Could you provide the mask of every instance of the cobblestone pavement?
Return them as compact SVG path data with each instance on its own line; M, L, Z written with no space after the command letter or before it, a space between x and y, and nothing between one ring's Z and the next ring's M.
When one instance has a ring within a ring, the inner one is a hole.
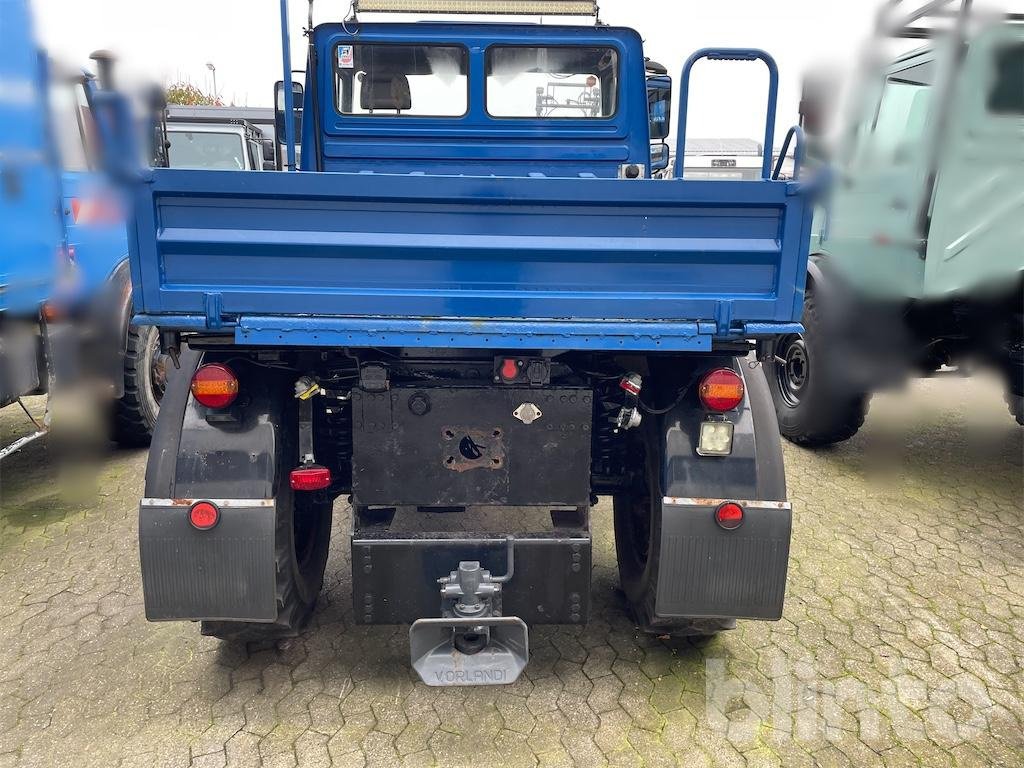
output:
M916 384L912 395L878 397L865 432L842 448L817 453L786 447L796 519L786 617L776 624L749 623L710 641L672 642L637 635L618 597L609 504L595 509L594 621L585 628L538 628L531 634L531 664L515 686L432 690L415 681L408 667L406 628L359 628L351 617L345 505L337 507L327 584L312 627L287 646L260 648L222 645L188 624L148 624L143 616L136 541L136 508L146 456L141 452L110 454L94 472L97 496L71 498L59 491L45 440L0 467L0 766L157 766L502 765L868 766L1024 766L1024 470L1024 433L1008 417L997 389L985 383L943 380ZM15 410L0 414L0 440L23 426Z

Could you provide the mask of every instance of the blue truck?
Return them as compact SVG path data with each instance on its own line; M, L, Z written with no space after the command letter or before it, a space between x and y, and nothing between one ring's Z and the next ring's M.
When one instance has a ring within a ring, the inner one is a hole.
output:
M151 448L139 529L146 616L152 621L199 620L204 634L241 642L294 636L310 618L323 582L335 499L350 501L353 617L360 624L410 624L411 665L428 685L511 684L528 660L529 624L585 624L591 606L591 508L600 496L612 496L621 587L640 630L661 635L710 635L743 619L778 620L782 615L792 523L775 412L757 358L778 335L798 332L812 215L807 185L778 179L770 164L778 74L770 55L756 50L706 49L684 66L678 143L685 145L685 105L691 68L700 59L764 62L772 81L761 179L715 182L650 178L666 162L671 93L664 70L645 59L641 36L632 29L580 23L374 22L368 12L392 7L378 0L357 3L355 17L311 28L305 83L290 83L286 0L282 6L285 81L278 85L279 124L291 166L301 137L301 169L286 173L144 170L135 179L131 261L137 323L154 325L183 374L170 380ZM544 8L597 15L595 3L547 1Z
M155 328L133 326L125 210L120 193L99 168L101 150L92 123L91 99L100 87L95 77L84 70L69 70L49 60L34 42L28 2L4 1L0 59L0 221L5 234L0 249L0 407L11 405L24 396L45 393L87 378L101 385L100 402L110 409L111 434L121 445L147 445L158 414L166 370ZM0 450L1 458L46 433L48 425L37 423L35 431Z

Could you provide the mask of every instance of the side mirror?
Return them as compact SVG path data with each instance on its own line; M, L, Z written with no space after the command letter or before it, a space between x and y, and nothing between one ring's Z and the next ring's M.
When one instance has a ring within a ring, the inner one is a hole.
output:
M280 144L286 143L285 124L285 93L283 81L277 81L274 86L275 120L276 141ZM301 141L302 110L304 91L302 84L295 82L291 83L294 114L294 136L297 146Z
M651 149L651 168L652 174L665 169L669 166L670 154L669 147L666 143L662 142L657 144L652 144Z
M822 71L804 76L799 112L800 124L809 137L823 137L829 132L836 107L836 99L842 85L840 78L833 72Z
M671 128L672 96L672 83L671 78L664 76L648 77L647 84L648 106L649 113L650 139L653 142L663 141L668 138Z
M262 157L262 166L263 170L277 170L276 154L274 146L274 141L271 139L261 139Z

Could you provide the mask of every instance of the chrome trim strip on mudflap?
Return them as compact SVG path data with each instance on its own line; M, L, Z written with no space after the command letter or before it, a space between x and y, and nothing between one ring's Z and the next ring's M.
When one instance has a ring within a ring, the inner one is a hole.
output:
M274 507L276 502L272 499L222 499L210 498L176 499L144 498L140 501L142 506L157 507L189 507L198 502L209 502L221 508L255 508Z
M791 511L792 507L789 502L754 500L726 499L679 497L663 497L663 504L673 506L687 506L716 507L726 503L734 503L749 509L773 509Z

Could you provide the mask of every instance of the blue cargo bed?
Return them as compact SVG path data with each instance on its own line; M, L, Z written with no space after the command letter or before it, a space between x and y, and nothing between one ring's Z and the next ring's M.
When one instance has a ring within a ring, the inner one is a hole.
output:
M236 343L263 344L555 349L703 350L715 340L792 332L800 316L811 219L810 203L793 182L464 177L338 173L213 172L160 169L139 186L131 261L138 321L172 329L233 333Z

